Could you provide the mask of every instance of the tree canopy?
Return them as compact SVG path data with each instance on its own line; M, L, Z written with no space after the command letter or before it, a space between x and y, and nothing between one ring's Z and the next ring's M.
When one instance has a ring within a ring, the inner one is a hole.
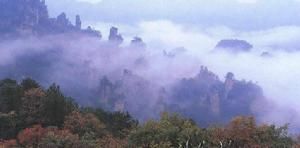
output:
M103 147L110 148L125 148L129 147L148 148L184 148L195 147L199 148L218 147L228 148L237 147L294 147L299 146L298 141L289 136L287 124L281 127L264 124L259 126L253 117L248 117L240 116L236 117L226 124L218 126L205 126L201 127L192 120L175 113L169 113L165 112L161 113L160 119L156 119L150 120L140 123L136 120L127 112L112 112L106 111L100 108L80 107L72 98L65 96L58 85L52 84L49 88L44 89L35 81L31 79L25 79L19 83L15 80L8 79L0 80L0 147L30 147L34 148L43 147L51 147L55 148L59 147L70 148L76 147L81 148L99 148Z

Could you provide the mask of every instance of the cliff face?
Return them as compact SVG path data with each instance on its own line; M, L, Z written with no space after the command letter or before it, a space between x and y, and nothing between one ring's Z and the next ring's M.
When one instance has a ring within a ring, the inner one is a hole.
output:
M133 115L139 119L142 120L153 118L163 111L175 112L191 118L202 126L206 126L212 123L225 123L234 117L240 115L255 115L255 112L252 108L254 103L258 100L265 100L261 87L251 82L241 81L235 79L233 73L229 72L226 76L224 81L221 81L217 75L202 66L199 73L195 76L190 78L185 78L176 82L169 87L157 87L135 74L128 70L124 70L124 73L121 79L115 82L111 81L105 77L101 80L95 96L99 96L98 99L102 101L103 107L109 110L122 111L128 111Z
M118 28L114 27L111 27L109 37L109 41L114 44L117 45L118 45L122 44L123 40L124 40L122 36L120 36L122 35L118 33Z
M86 29L81 29L81 24L80 15L76 16L76 23L74 26L70 21L65 13L61 13L57 18L50 18L48 14L48 10L44 0L0 0L0 11L1 9L0 18L0 31L1 35L8 34L12 35L12 34L16 36L24 34L36 34L40 35L47 34L73 32L77 32L87 34L94 36L101 37L101 32L97 31L90 28Z
M2 32L16 31L18 29L31 29L39 25L41 25L47 23L48 19L48 12L46 4L45 6L45 1L35 0L0 0L0 7L1 11L0 18L1 25L0 26Z
M170 95L169 99L179 104L179 107L173 104L169 104L166 109L174 112L178 112L193 118L194 120L203 125L207 125L210 123L226 122L231 118L240 114L247 115L253 115L252 104L257 100L264 100L264 96L261 88L257 85L251 82L241 81L235 80L233 73L228 73L224 82L219 79L215 74L210 71L206 67L202 67L199 74L193 78L183 79L177 83L171 88Z

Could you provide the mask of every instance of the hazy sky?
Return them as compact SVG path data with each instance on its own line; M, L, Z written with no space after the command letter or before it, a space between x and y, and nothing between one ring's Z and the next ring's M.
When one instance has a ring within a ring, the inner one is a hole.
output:
M66 11L72 19L75 14L80 14L83 20L90 22L120 23L125 24L130 24L142 21L165 20L169 20L176 23L185 24L192 24L202 26L225 26L237 30L259 30L281 26L300 25L300 0L62 0L47 0L51 15L55 16L62 11Z

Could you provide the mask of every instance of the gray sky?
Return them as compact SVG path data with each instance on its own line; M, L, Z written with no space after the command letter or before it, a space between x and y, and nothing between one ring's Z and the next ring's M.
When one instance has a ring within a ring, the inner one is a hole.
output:
M225 26L237 30L259 30L281 26L300 25L300 0L62 0L46 0L52 16L55 16L64 10L72 18L77 14L81 15L83 20L89 22L121 23L122 24L133 24L141 21L168 20L176 23L185 24L190 24L202 26Z

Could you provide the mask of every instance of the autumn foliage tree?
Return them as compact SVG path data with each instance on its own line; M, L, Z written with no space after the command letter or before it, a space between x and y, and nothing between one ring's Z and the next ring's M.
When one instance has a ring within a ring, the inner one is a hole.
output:
M129 140L129 144L139 147L145 148L168 147L179 147L183 148L188 147L204 147L202 148L211 147L235 148L242 147L249 148L255 147L259 148L264 147L292 147L293 143L292 139L287 135L287 127L277 127L273 125L266 125L258 126L254 118L252 117L237 117L232 120L229 124L225 126L205 128L200 128L192 122L177 115L164 114L159 121L149 121L131 133Z
M123 112L109 112L99 108L98 109L86 107L81 108L70 98L65 96L60 89L58 85L53 84L47 89L41 88L39 84L30 79L26 79L19 84L17 81L7 79L0 81L0 148L12 147L39 148L37 147L54 148L103 148L125 148L129 147L146 148L187 148L191 147L204 148L214 147L231 148L237 148L241 147L250 148L275 148L280 147L286 148L300 146L299 142L293 140L289 135L287 125L280 127L265 124L261 125L257 124L254 117L246 117L242 116L234 118L231 122L217 126L199 127L193 120L185 118L177 114L166 113L162 113L160 119L146 121L140 125L129 113Z
M40 125L34 125L33 127L24 129L24 130L19 133L17 137L20 145L26 147L38 147L40 144L42 139L45 135L47 131Z
M52 148L56 148L60 147L65 148L74 148L72 147L84 148L83 143L82 145L80 139L79 141L79 136L71 133L70 131L56 128L52 127L46 128L44 128L40 125L34 125L33 127L25 129L18 134L18 141L20 145L20 146L25 147L40 148L38 147Z
M154 121L152 120L147 122L136 130L132 132L129 138L129 144L134 146L146 148L151 147L178 147L193 146L195 147L200 146L204 139L203 131L199 128L198 128L196 124L190 120L182 118L178 115L174 114L163 113L161 117L160 121Z
M20 110L21 110L20 114L23 119L24 125L25 126L36 124L42 124L43 122L43 113L42 115L44 104L45 96L45 92L40 88L32 88L34 89L29 89L24 93L24 97L22 97L22 105Z
M82 113L75 111L69 115L67 116L65 121L64 124L64 128L70 130L71 132L79 135L82 136L88 133L92 133L95 134L96 137L100 137L106 134L105 127L105 125L94 115L90 113Z

